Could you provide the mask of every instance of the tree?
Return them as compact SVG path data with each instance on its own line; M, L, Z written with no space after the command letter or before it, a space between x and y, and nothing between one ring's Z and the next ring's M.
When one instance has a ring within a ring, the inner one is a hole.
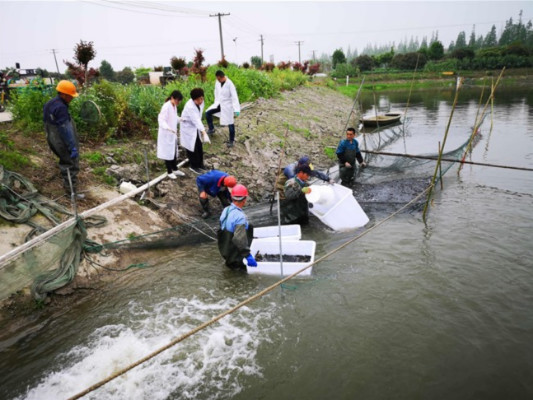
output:
M128 84L134 81L135 75L131 68L127 67L126 66L123 70L116 73L116 80L121 83L124 84Z
M475 29L475 25L473 25L473 27L469 40L468 47L475 49L476 47L476 38Z
M252 56L250 60L252 65L254 66L254 68L259 70L260 69L262 65L262 61L261 57L257 56Z
M403 70L413 70L416 68L420 69L426 65L427 61L425 56L421 53L417 52L412 53L400 54L395 55L391 63L391 65L395 68Z
M105 60L102 60L99 70L100 73L103 78L109 81L115 81L116 78L116 74L112 67L110 63Z
M373 70L372 69L374 66L374 59L371 57L367 55L361 55L354 60L354 66L357 66L361 72Z
M430 46L430 47L427 54L430 60L439 60L443 58L444 54L444 48L441 42L439 41L434 41Z
M89 62L93 60L96 56L96 52L94 48L93 42L85 42L82 40L80 40L80 44L79 42L74 49L75 53L74 59L79 63L79 65L83 67L84 71L84 83L87 83L88 77L89 72L88 67Z
M187 64L185 59L183 58L178 58L175 56L171 58L170 63L170 64L173 69L179 73L180 73Z
M455 43L455 49L461 49L467 47L466 40L466 35L464 31L461 31L458 35L457 39Z
M498 43L495 24L494 26L493 24L492 27L490 31L485 38L483 43L483 47L494 47L498 45Z
M332 59L333 69L335 69L337 64L342 64L346 63L346 58L344 52L343 53L342 49L337 49L333 52Z
M193 63L190 69L191 73L199 75L202 81L206 80L207 69L208 68L202 65L205 58L203 55L203 50L199 49L195 49L195 56L193 60Z
M428 49L427 37L425 36L424 36L420 45L420 46L418 50Z

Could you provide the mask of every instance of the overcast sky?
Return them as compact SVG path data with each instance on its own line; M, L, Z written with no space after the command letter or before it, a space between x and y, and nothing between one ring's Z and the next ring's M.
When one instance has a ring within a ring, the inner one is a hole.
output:
M265 61L303 61L326 54L331 55L336 48L361 52L369 44L383 45L426 36L429 41L435 33L446 48L460 32L465 30L467 42L474 25L477 36L486 35L494 24L499 36L507 19L518 21L520 10L523 10L522 22L533 20L533 1L347 1L337 2L315 1L213 1L209 2L119 1L96 0L78 1L12 1L0 0L0 68L13 67L18 61L22 68L44 68L50 71L57 71L52 49L55 49L60 71L67 69L62 60L73 60L73 47L81 40L93 42L97 53L92 65L97 68L103 60L108 60L116 71L128 66L133 68L168 65L172 56L182 57L189 61L194 57L194 49L203 49L207 64L214 64L222 57L217 13L230 14L221 17L224 52L228 61L241 64L255 55L261 56L261 34L263 38L263 54Z

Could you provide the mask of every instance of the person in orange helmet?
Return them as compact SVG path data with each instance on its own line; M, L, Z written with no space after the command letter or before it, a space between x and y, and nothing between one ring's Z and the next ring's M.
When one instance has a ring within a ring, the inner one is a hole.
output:
M68 195L74 194L78 199L84 198L84 194L78 193L78 181L77 177L79 170L79 140L74 121L71 117L68 107L73 98L79 97L75 86L71 81L63 80L58 83L56 88L58 95L46 103L43 108L43 120L48 144L53 153L59 158L59 167L63 182L64 189ZM72 184L72 193L68 175L70 170L70 181Z
M246 260L246 264L251 267L257 267L257 263L250 251L250 245L253 238L253 226L249 223L247 218L242 209L246 202L248 195L248 190L243 184L236 184L233 188L231 194L232 200L232 204L225 208L222 213L220 219L220 228L217 234L219 252L225 260L225 265L232 269L241 270L246 271L246 266L243 261Z
M228 188L233 188L237 183L236 178L222 171L216 170L212 170L197 177L196 182L199 193L199 200L203 210L202 218L207 218L211 215L208 202L209 202L208 195L214 197L218 197L224 209L231 204L231 196Z

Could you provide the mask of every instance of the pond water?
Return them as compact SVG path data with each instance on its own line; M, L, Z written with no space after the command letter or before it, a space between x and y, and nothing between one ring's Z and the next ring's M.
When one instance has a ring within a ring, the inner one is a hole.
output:
M313 267L311 278L293 280L84 397L90 399L417 399L533 399L533 172L465 165L459 175L454 165L443 177L444 189L436 188L426 224L417 210L402 213ZM0 345L0 397L6 399L58 399L71 397L277 281L275 277L237 274L224 268L215 243L205 243L176 249L158 260L146 260L140 252L138 262L150 262L154 267L125 273L121 278L80 305L70 308L53 320L38 321L25 332ZM487 116L481 129L482 138L469 157L470 161L533 168L533 93L529 90L497 90L492 116ZM416 154L435 153L450 117L454 94L452 90L415 92L410 98L405 134L383 150ZM462 89L451 124L446 150L466 142L479 109L480 88ZM301 231L303 239L316 241L316 259L362 232L332 232L315 219ZM408 91L376 94L379 110L405 111ZM367 211L371 227L383 219L395 209L374 207ZM373 95L361 98L366 112L372 113Z

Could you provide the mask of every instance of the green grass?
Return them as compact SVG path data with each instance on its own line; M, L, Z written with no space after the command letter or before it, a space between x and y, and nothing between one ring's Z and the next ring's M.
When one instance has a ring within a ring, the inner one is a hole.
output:
M113 177L106 174L107 167L105 166L101 166L93 169L93 171L94 175L98 177L103 183L113 186L117 184L116 180Z
M93 167L103 164L105 160L105 158L102 153L98 152L99 151L96 151L92 152L82 153L80 157L82 159L87 160L90 166Z
M0 131L0 164L7 170L18 172L22 170L26 167L32 164L29 158L21 153L15 150L13 141L11 141L7 132Z

